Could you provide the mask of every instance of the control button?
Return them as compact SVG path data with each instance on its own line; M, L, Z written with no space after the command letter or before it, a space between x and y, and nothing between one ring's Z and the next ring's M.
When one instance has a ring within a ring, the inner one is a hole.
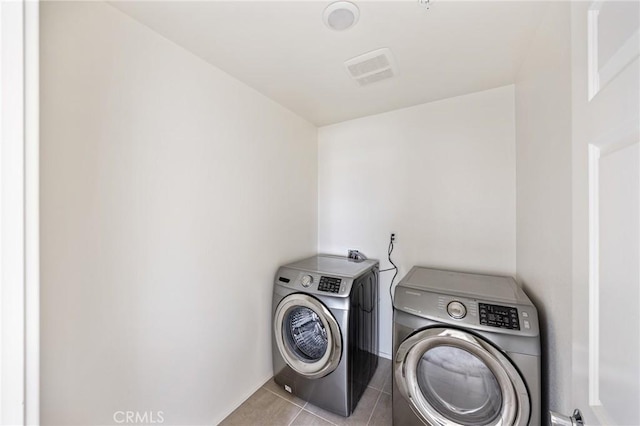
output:
M529 316L529 314L528 313L523 311L522 314L522 315L524 318L528 318Z
M528 320L524 320L524 328L526 329L530 329L530 322Z
M306 288L310 286L313 280L313 278L309 275L304 275L301 280L301 285Z
M455 319L461 319L465 317L466 315L466 308L461 302L455 301L451 301L447 306L447 311L449 315L450 316Z

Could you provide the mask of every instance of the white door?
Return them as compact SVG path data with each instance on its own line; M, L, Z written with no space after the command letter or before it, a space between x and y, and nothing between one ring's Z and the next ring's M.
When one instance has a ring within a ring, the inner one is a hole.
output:
M640 425L640 419L640 106L640 72L638 57L640 53L640 1L606 1L572 3L573 126L573 236L574 291L573 310L573 403L581 410L586 424L621 425Z

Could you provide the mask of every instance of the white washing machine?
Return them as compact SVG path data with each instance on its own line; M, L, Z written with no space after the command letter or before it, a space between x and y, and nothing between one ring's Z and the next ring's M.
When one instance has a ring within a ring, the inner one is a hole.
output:
M276 275L273 296L273 365L275 382L289 392L317 406L346 417L352 413L376 369L378 360L378 262L373 260L358 261L341 256L319 255L280 267Z
M490 425L495 426L518 425L539 425L541 420L540 357L540 343L537 310L531 301L511 277L472 274L418 267L414 267L395 288L393 336L393 423L398 426L413 425Z

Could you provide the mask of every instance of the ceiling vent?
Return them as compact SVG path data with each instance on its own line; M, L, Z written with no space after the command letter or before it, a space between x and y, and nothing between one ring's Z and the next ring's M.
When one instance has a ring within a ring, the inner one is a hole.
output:
M365 86L382 80L390 78L397 74L394 60L390 50L387 48L382 48L364 54L348 60L344 63L347 71L352 78L361 86Z

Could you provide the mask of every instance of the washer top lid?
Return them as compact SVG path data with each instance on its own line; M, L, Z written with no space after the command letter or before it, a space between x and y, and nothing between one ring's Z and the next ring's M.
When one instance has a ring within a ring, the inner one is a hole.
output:
M532 303L512 277L474 274L434 269L414 266L404 278L399 282L398 286L464 297L476 298L488 301L497 301L518 304L532 305Z
M355 278L361 275L365 272L378 264L378 261L372 260L356 261L343 256L321 254L283 266L285 267L309 272L327 275L335 275L350 278Z

